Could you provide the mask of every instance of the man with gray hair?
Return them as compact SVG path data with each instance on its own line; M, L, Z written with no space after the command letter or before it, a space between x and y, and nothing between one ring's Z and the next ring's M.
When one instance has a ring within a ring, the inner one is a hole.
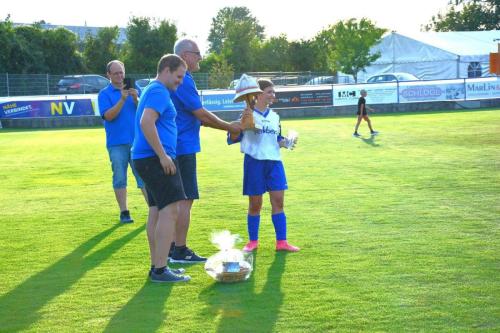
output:
M187 199L179 201L179 209L174 241L171 247L171 262L176 263L200 263L205 262L206 258L197 255L187 247L187 235L190 223L191 208L195 199L199 199L196 164L196 153L200 152L200 125L231 132L237 135L241 132L240 122L227 123L206 109L202 105L200 96L191 73L199 70L199 63L202 58L198 45L192 39L181 39L174 44L174 53L182 58L186 63L188 68L182 84L174 91L170 91L173 102L177 111L176 121L178 134L177 139L177 158L184 188Z

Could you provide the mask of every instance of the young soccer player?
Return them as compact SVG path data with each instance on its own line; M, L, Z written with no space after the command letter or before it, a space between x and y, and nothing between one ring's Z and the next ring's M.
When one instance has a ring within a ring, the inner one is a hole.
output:
M269 106L275 98L274 84L269 80L260 79L257 83L263 92L258 95L253 111L253 115L256 126L261 129L245 130L237 137L228 134L228 144L240 142L241 152L245 154L244 163L243 194L249 196L249 204L247 220L247 225L249 237L249 241L242 250L250 252L258 248L258 235L263 193L269 192L272 209L272 220L276 234L276 250L296 252L301 249L288 243L287 238L286 216L284 212L284 191L288 188L284 169L280 154L280 148L294 145L295 141L291 142L287 139L281 136L281 128L279 115L271 110Z
M360 91L361 96L358 101L357 121L353 135L354 137L358 137L362 136L358 133L358 129L360 124L363 119L367 122L370 132L372 136L379 134L379 132L375 131L372 127L371 122L368 116L367 111L374 112L375 110L371 108L366 106L366 101L365 97L367 96L367 91L363 89L363 90Z

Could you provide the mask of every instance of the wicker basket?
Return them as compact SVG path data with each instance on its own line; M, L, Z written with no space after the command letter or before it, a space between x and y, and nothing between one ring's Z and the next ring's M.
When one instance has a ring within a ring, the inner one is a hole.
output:
M243 281L245 280L250 272L250 269L246 267L240 267L240 271L238 272L223 272L216 274L215 279L220 282L227 283L231 283Z

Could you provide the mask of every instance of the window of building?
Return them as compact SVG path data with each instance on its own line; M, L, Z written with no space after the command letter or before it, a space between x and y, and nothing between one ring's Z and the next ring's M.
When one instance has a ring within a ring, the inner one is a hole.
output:
M478 62L470 62L468 68L468 78L474 78L481 77L482 75L482 71L481 64Z

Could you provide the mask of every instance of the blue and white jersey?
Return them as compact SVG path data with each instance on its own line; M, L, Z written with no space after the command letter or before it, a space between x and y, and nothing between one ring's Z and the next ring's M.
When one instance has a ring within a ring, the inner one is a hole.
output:
M262 129L245 130L241 139L240 148L241 152L247 154L253 158L259 160L271 160L280 161L281 159L280 148L278 139L281 135L280 119L278 114L268 108L262 113L256 110L253 111L253 115L256 126Z

